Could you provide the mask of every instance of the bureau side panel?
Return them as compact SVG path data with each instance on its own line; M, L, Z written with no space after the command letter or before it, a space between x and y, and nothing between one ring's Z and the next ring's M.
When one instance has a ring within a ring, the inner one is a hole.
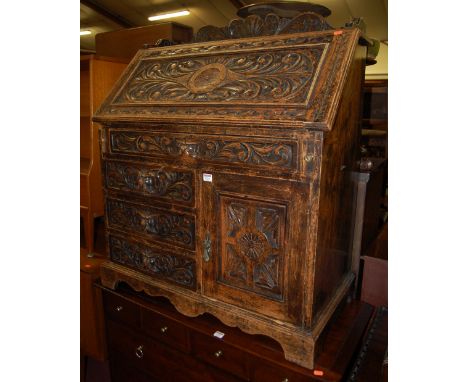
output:
M350 249L352 214L352 187L351 174L355 169L358 157L361 112L362 84L364 79L365 59L365 47L357 46L351 69L348 75L333 130L324 137L320 189L319 222L315 268L313 309L315 319L320 310L332 297L340 282L350 269Z

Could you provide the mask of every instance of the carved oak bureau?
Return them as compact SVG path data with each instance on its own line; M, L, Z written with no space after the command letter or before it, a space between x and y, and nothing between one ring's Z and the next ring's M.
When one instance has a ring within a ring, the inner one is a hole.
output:
M355 277L350 270L350 235L352 190L350 172L354 169L359 138L360 98L367 49L359 44L360 32L357 28L331 29L319 15L308 13L286 21L275 15L253 16L232 22L229 28L204 27L198 32L196 43L143 49L138 52L93 119L102 125L101 140L109 260L100 268L103 286L113 288L122 280L136 290L155 296L166 296L183 315L196 316L208 311L229 326L236 326L247 333L268 335L280 343L288 360L313 369L317 338L348 291Z

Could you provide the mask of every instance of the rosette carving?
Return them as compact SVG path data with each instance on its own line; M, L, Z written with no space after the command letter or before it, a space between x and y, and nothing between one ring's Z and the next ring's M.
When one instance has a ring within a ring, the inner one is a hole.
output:
M224 282L279 300L282 296L282 287L283 241L282 237L285 211L284 207L260 207L254 203L235 201L225 201L223 205L225 219L223 226L225 240L222 259L222 277Z

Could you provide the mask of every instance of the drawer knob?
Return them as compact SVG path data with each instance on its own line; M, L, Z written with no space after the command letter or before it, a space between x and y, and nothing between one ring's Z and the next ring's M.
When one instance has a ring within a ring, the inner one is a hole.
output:
M281 381L284 382L289 382L289 379L287 378L285 378Z
M143 345L141 345L137 347L135 351L135 355L139 358L143 358L144 355L143 350Z
M160 328L161 333L163 333L167 332L168 328L169 327L165 326Z
M216 358L220 358L223 354L222 350L219 350L215 352L214 355Z
M122 311L123 309L123 307L119 305L120 306L118 306L114 309L118 312Z

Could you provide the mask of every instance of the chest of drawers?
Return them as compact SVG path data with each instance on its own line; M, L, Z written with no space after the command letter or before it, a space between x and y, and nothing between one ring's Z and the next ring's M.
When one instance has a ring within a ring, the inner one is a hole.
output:
M311 31L321 16L305 14L289 22L289 31L278 27L274 35L265 35L268 22L255 16L242 21L251 34L263 30L261 37L231 39L140 50L93 119L102 124L101 139L109 261L102 266L101 278L104 285L113 289L121 281L150 295L167 297L182 314L189 316L211 313L227 325L235 326L248 333L268 335L280 343L288 360L313 369L316 340L352 284L354 276L350 270L350 233L352 188L350 174L356 164L361 87L365 62L365 47L358 45L360 33L357 29Z
M112 380L125 382L134 381L195 382L199 381L234 382L246 381L263 382L328 382L345 380L351 359L355 355L373 311L372 306L355 301L344 306L332 325L328 327L322 341L321 351L313 371L285 361L279 344L263 336L254 336L245 334L238 329L227 327L212 316L204 314L196 318L189 318L176 311L172 305L164 298L151 298L145 294L134 292L124 286L114 291L102 287Z

